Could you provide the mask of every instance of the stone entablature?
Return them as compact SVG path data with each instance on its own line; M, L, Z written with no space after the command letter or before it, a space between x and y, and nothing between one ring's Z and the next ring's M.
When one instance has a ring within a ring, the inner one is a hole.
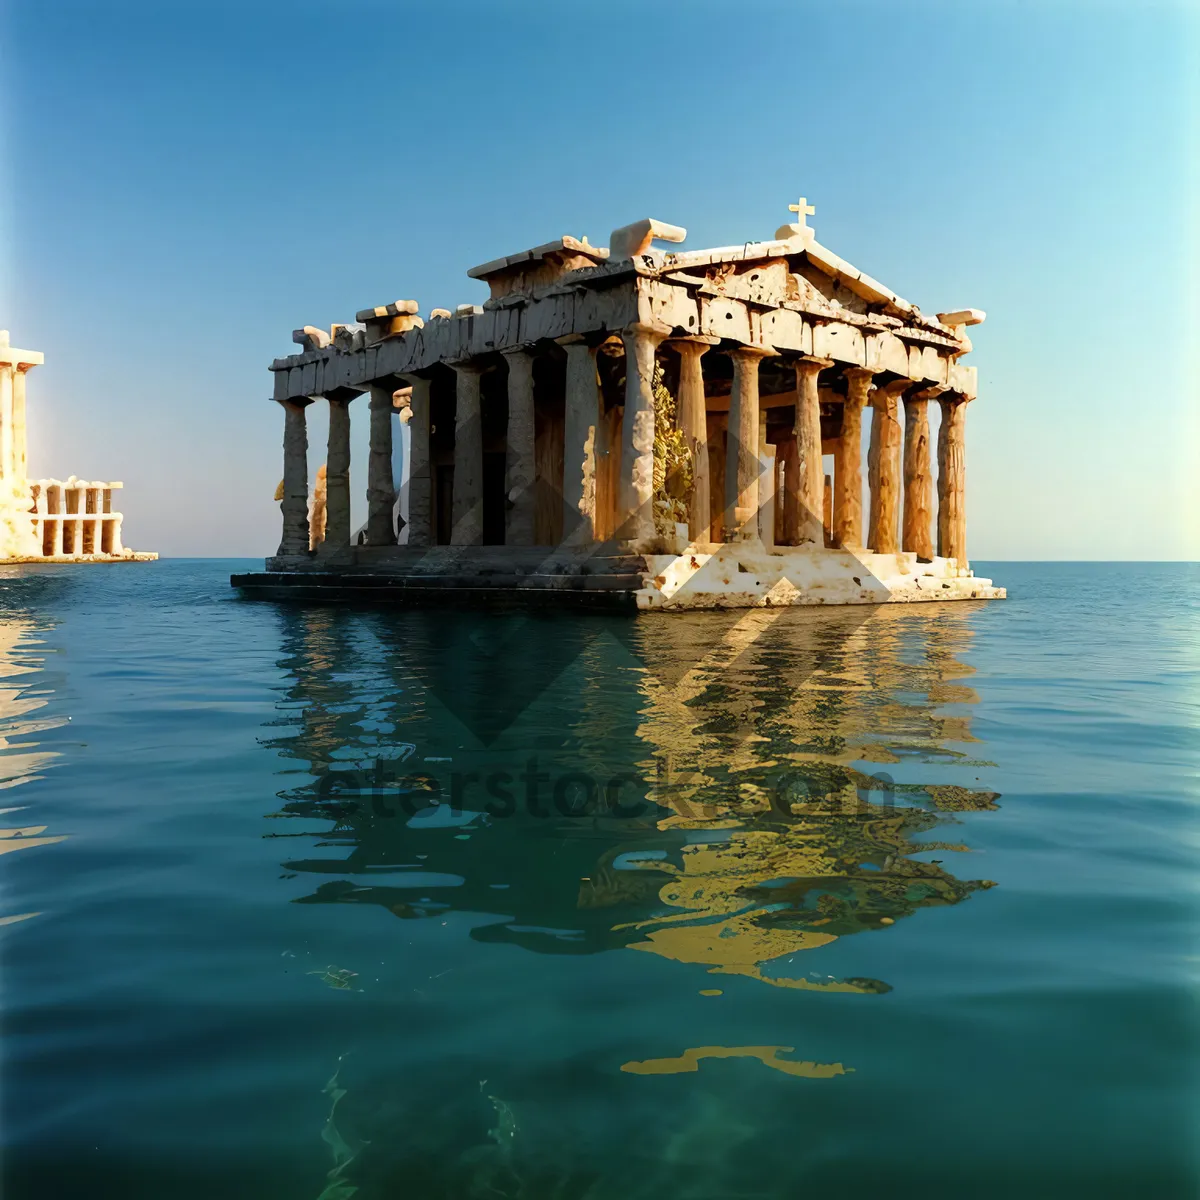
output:
M637 603L646 607L873 601L882 593L897 599L989 597L1004 593L971 576L965 549L964 412L977 391L976 371L959 360L972 349L965 329L985 319L977 309L957 309L931 317L820 245L803 219L812 209L802 200L773 240L700 251L665 251L654 241L682 242L687 231L649 218L613 231L608 249L568 236L469 270L492 289L485 304L433 310L425 321L414 299L361 310L353 324L296 330L300 352L273 362L274 398L285 409L283 535L273 569L377 570L429 580L414 551L456 546L464 579L473 572L471 547L511 547L514 578L642 574ZM370 392L371 428L366 546L350 546L350 404ZM319 398L330 403L324 540L310 550L306 407ZM397 539L390 465L395 393L407 389L409 525ZM573 553L548 571L531 564L526 547L558 548ZM864 512L861 440L866 412L870 411L869 500ZM927 405L935 399L941 411L935 480ZM681 438L672 479L664 477L664 441ZM670 571L662 555L688 555L694 568ZM496 556L478 553L478 571L495 573ZM861 583L876 568L889 582ZM718 584L734 562L738 579ZM865 568L839 579L855 560Z
M976 370L956 361L972 347L962 328L925 315L815 243L791 239L680 255L651 250L634 260L608 261L568 271L545 285L492 297L476 310L394 331L373 344L341 346L332 341L272 362L276 401L320 395L342 388L365 389L373 379L424 370L439 363L458 361L576 333L600 335L642 322L679 336L700 335L751 346L769 346L781 353L810 354L950 388L969 398L976 395ZM964 324L981 322L983 314L966 309ZM827 282L822 289L808 276L820 274Z

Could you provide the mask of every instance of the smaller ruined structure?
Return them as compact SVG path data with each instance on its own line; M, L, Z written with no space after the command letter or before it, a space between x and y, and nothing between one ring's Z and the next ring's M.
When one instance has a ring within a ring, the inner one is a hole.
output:
M44 362L42 353L11 348L8 330L0 330L0 562L149 561L159 557L154 553L137 553L122 546L123 515L112 508L112 492L123 487L121 482L82 481L76 478L30 480L27 475L26 376L30 369Z

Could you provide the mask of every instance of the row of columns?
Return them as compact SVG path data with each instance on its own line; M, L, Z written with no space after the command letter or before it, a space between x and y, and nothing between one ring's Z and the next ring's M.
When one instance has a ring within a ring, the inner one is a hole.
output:
M120 555L123 551L121 530L123 519L122 514L62 515L38 514L34 521L42 554L46 556L83 555Z
M940 387L924 387L907 378L873 385L875 371L848 366L841 438L836 449L832 529L835 546L892 554L902 549L925 559L933 558L931 463L928 402L939 399L937 554L965 562L964 467L965 398ZM626 365L617 538L634 548L654 538L654 372L656 351L664 342L680 355L677 419L693 456L694 474L688 504L690 537L699 540L756 540L760 535L760 508L772 497L763 485L763 436L759 389L760 361L777 353L769 347L738 346L727 351L733 363L725 464L722 530L710 531L711 480L702 358L716 338L670 338L658 328L637 324L622 331ZM588 545L596 540L598 458L605 452L603 408L594 347L577 334L559 340L567 355L563 487L565 542ZM796 360L795 438L784 447L783 537L787 543L824 545L824 482L818 378L833 360L803 355ZM505 544L534 545L535 445L533 355L526 349L504 351L508 369L508 417L505 488L509 506ZM482 365L453 363L457 382L451 544L467 546L483 543ZM371 386L367 541L373 545L393 544L392 386L380 384ZM282 556L304 554L308 548L307 400L285 402ZM430 456L430 380L411 375L409 545L431 544L432 481ZM351 543L349 396L330 397L325 544L334 549ZM867 538L863 539L861 445L863 412L869 405L872 415L868 476L870 501ZM902 400L905 416L902 435L898 411Z
M965 397L939 386L923 387L906 378L873 386L874 370L849 366L841 435L836 450L832 529L834 546L891 554L903 550L926 560L934 556L931 464L928 402L938 398L943 412L938 444L938 486L937 555L965 562ZM824 483L818 378L821 371L834 365L831 360L803 355L796 362L796 407L793 440L784 446L783 538L789 545L824 544ZM734 366L729 415L726 471L725 540L754 540L758 535L756 516L764 498L760 490L758 365L772 351L742 346L730 351ZM863 411L869 405L872 412L868 473L870 504L867 538L863 538L861 451ZM902 463L899 406L902 397L905 411Z

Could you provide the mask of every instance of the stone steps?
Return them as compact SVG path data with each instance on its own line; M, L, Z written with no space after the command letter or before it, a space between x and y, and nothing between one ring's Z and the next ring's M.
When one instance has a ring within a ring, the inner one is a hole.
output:
M618 574L580 575L495 573L413 574L402 576L354 571L325 572L306 570L284 572L270 571L233 575L230 583L248 598L323 603L356 603L400 605L436 605L459 604L472 607L521 607L545 603L559 607L582 607L632 611L637 607L634 595L642 586L641 574Z
M596 555L568 553L550 548L534 548L516 553L511 547L460 547L438 546L426 548L403 547L382 549L355 548L326 557L317 556L307 560L285 559L268 559L267 571L294 574L319 574L387 576L408 578L442 576L472 576L497 579L508 577L520 579L532 576L562 576L574 579L640 575L645 569L644 558L636 555Z

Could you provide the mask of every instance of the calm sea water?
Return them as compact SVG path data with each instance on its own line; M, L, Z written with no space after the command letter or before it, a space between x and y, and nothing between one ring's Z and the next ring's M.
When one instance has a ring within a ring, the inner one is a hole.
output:
M448 1197L791 1197L814 1185L829 1196L1180 1197L1196 1194L1196 894L1200 662L1195 565L979 564L1011 589L1007 603L649 617L473 615L286 607L237 600L226 580L243 563L168 561L146 566L11 568L0 574L0 765L5 781L1 911L4 1196L349 1199Z

